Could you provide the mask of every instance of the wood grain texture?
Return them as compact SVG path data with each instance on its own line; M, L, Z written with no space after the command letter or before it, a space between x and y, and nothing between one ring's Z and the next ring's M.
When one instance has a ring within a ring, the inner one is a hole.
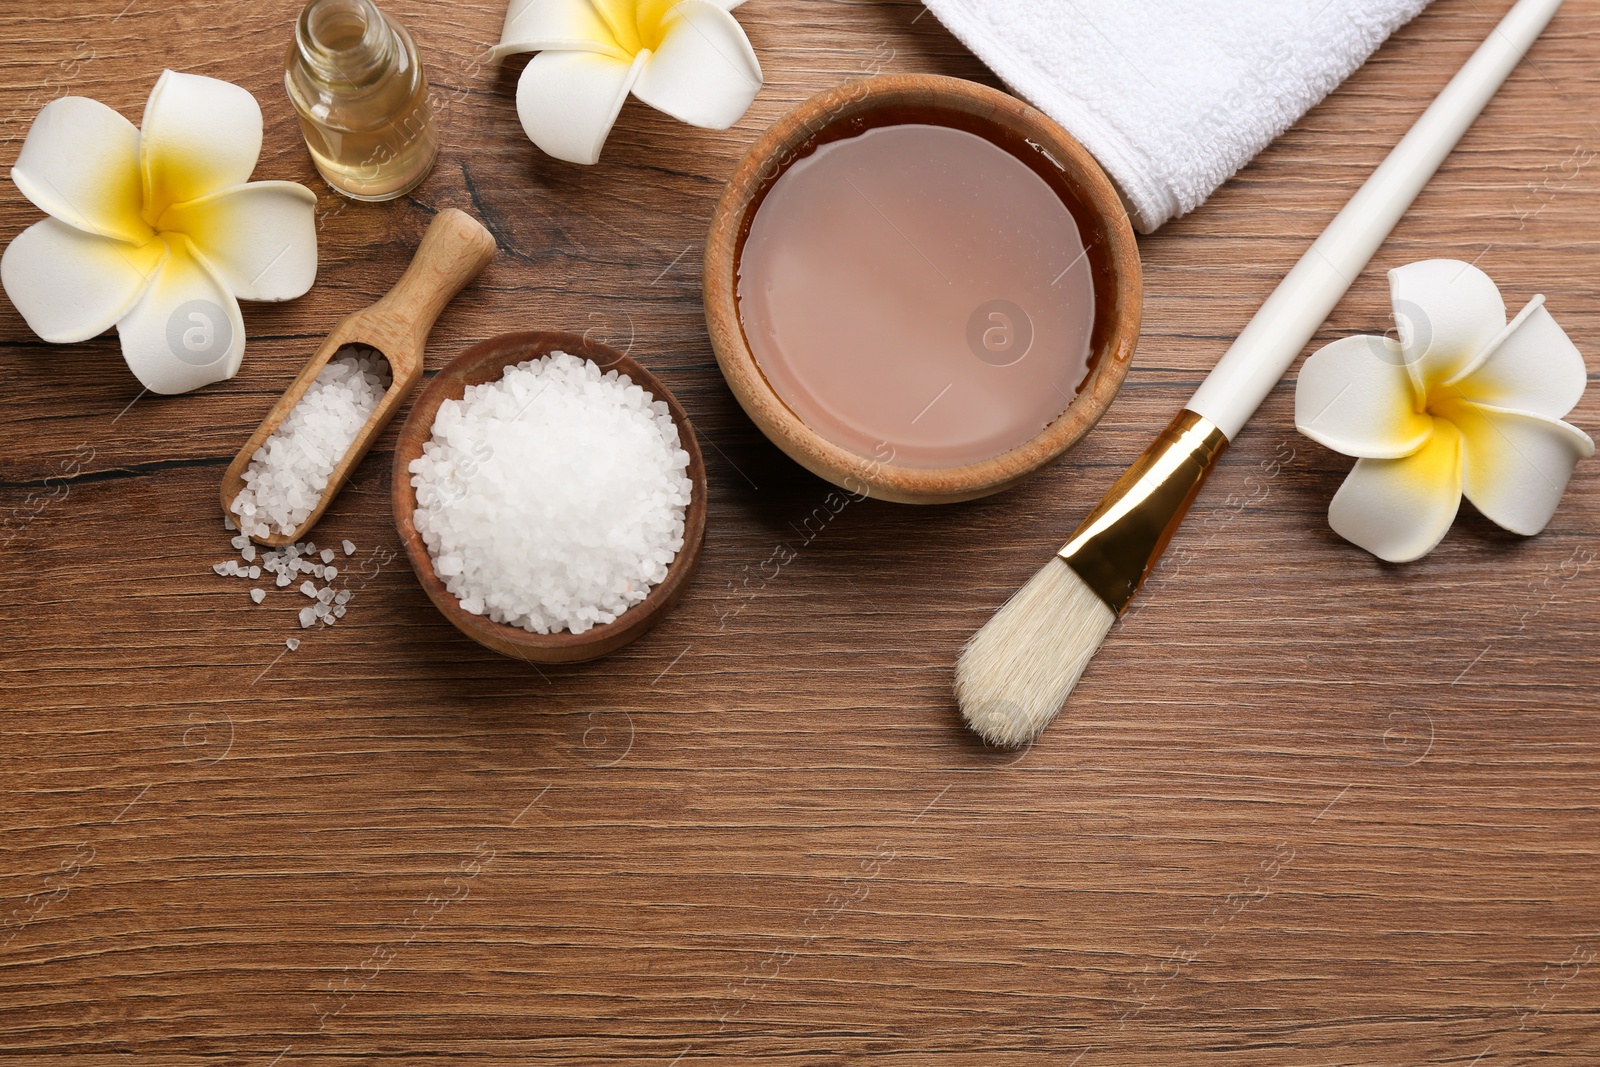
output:
M1509 0L1440 0L1202 209L1145 240L1145 331L1126 385L1099 428L1050 472L993 500L936 509L849 503L779 454L740 413L713 365L702 316L698 270L711 206L746 144L807 94L875 69L994 79L916 3L762 0L739 9L770 79L750 113L729 132L698 131L630 103L597 168L543 159L520 134L512 101L521 58L498 68L475 59L499 34L502 0L388 4L416 35L442 108L443 158L414 196L385 206L345 204L316 179L279 80L293 0L170 5L140 0L0 4L0 161L11 163L35 109L66 92L94 96L135 118L163 66L226 77L257 93L268 119L259 178L299 179L318 191L323 270L312 294L285 306L245 305L251 347L237 379L184 398L140 397L111 336L73 347L46 346L0 306L0 704L0 1052L26 1064L795 1064L1316 1067L1594 1063L1600 1052L1599 464L1582 465L1550 530L1522 541L1467 512L1437 552L1411 567L1382 566L1328 531L1324 511L1349 464L1292 432L1292 385L1278 388L1223 464L1138 607L1113 633L1065 716L1025 755L986 751L960 728L948 687L958 645L1032 572L1175 410L1283 273L1509 6ZM258 606L209 566L230 555L215 499L226 463L332 324L392 286L433 213L467 207L495 231L502 254L442 316L428 351L430 371L470 344L515 328L589 331L657 372L693 415L711 475L710 533L689 597L656 631L599 664L534 669L479 648L437 616L402 559L387 509L391 426L316 532L322 544L350 537L351 613L333 629L299 632L287 593ZM1574 0L1502 91L1320 333L1316 343L1389 324L1383 269L1436 255L1478 261L1516 306L1538 291L1592 360L1600 349L1600 130L1594 125L1600 9ZM8 183L0 187L0 240L38 215ZM1600 391L1591 389L1572 421L1600 429Z

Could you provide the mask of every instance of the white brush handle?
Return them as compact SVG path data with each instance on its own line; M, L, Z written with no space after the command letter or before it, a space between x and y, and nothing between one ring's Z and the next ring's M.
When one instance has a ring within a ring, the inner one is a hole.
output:
M1187 408L1216 425L1230 440L1234 438L1315 333L1444 160L1554 16L1564 0L1520 0L1279 285L1195 393Z

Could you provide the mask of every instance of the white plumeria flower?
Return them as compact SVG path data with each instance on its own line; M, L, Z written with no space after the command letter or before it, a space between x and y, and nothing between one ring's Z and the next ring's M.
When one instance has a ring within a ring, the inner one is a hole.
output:
M1309 357L1300 373L1296 398L1296 425L1303 434L1359 461L1329 506L1329 522L1338 534L1386 561L1403 562L1421 558L1437 545L1454 521L1463 493L1489 520L1528 537L1543 530L1554 514L1576 463L1594 454L1594 443L1585 433L1562 420L1578 402L1586 386L1586 368L1580 353L1536 296L1508 325L1504 301L1491 278L1471 265L1453 260L1430 260L1395 269L1388 274L1400 340L1357 335L1336 341Z
M15 237L0 260L0 284L31 328L48 343L78 343L116 326L128 366L148 390L170 395L234 376L242 359L246 338L237 300L280 301L299 297L311 287L318 270L313 192L299 184L281 181L248 183L261 151L263 124L260 108L251 93L228 82L165 71L147 101L141 129L98 100L62 97L44 106L31 127L11 176L26 198L50 216Z
M518 114L530 139L547 154L572 163L594 164L629 92L651 106L692 126L727 129L745 113L762 85L760 64L742 28L729 12L743 0L510 0L500 44L490 52L496 61L515 53L536 52L521 76L517 96Z

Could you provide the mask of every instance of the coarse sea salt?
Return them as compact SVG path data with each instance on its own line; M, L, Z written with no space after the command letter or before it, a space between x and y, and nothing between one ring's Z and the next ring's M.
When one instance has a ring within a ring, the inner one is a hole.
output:
M244 545L234 545L249 563L247 567L236 559L213 564L212 569L217 575L253 579L270 578L276 588L283 589L297 581L301 573L310 572L314 566L320 578L324 572L329 583L338 575L337 568L307 561L318 557L316 546L310 542L297 542L275 550L259 551L241 535ZM302 581L297 591L312 599L311 606L295 609L302 629L320 623L328 627L345 614L343 606L354 596L351 589L335 589L330 583L320 586L312 580ZM249 591L251 602L259 606L267 600L267 588L257 587ZM291 649L299 647L296 639Z
M409 466L418 502L414 520L433 560L435 572L466 611L537 633L582 632L613 621L661 582L684 543L685 517L694 487L687 474L689 459L667 405L615 370L603 373L593 362L558 352L508 368L498 380L467 387L462 400L441 403L422 455Z
M241 528L251 535L293 534L316 506L333 473L388 388L391 380L387 361L373 348L352 345L339 349L273 433L254 454L243 476L246 486L229 505Z

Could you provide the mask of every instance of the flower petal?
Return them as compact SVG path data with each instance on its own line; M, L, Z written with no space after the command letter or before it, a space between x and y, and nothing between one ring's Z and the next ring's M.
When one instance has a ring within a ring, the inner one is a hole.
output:
M24 195L41 210L86 232L143 245L152 235L151 227L141 216L143 192L139 167L140 132L126 118L100 102L82 97L62 97L45 104L32 124L10 176Z
M1407 367L1419 396L1463 370L1507 325L1504 302L1491 278L1470 264L1453 260L1428 260L1405 265L1389 272L1392 303Z
M163 242L151 241L141 247L86 232L54 218L47 218L26 229L11 242L0 259L0 283L31 329L47 343L76 343L97 336L112 327L133 306L159 269L167 253Z
M631 63L589 52L545 51L531 58L520 79L517 96L518 114L530 139L541 149L557 159L588 165L597 162L605 141L649 53L643 53Z
M124 358L142 384L153 392L167 394L186 392L231 377L237 372L245 345L244 328L237 301L195 252L182 234L164 234L170 254L141 299L118 324Z
M663 39L633 87L634 94L647 104L686 123L712 129L726 129L746 113L763 83L760 64L741 26L725 9L705 0L682 0L665 17Z
M165 70L146 103L141 129L141 165L144 181L146 219L159 219L169 206L246 183L258 160L262 142L263 121L259 105L246 89L218 79Z
M1414 453L1425 445L1433 431L1432 419L1416 410L1412 388L1399 345L1385 337L1353 336L1333 342L1307 358L1300 372L1296 389L1296 426L1302 434L1343 454L1366 458L1397 458Z
M1408 562L1429 553L1445 535L1458 512L1462 486L1462 434L1448 421L1434 419L1434 433L1423 449L1400 459L1360 459L1330 504L1328 521L1336 533L1382 559L1392 562Z
M317 274L316 195L296 182L249 183L170 208L161 219L161 230L183 232L238 300L283 301L303 295L312 285Z
M490 51L492 59L497 62L511 54L542 51L546 49L593 52L631 61L631 55L622 49L606 22L587 0L510 0L500 43Z
M1536 296L1495 341L1485 348L1471 364L1445 384L1463 399L1560 419L1574 408L1586 388L1587 370L1581 353L1544 307L1544 296Z
M1577 461L1594 455L1594 443L1586 434L1569 424L1530 413L1501 409L1463 401L1450 401L1440 405L1440 414L1454 422L1462 434L1464 454L1465 495L1485 516L1511 532L1531 536L1543 530L1556 511Z

